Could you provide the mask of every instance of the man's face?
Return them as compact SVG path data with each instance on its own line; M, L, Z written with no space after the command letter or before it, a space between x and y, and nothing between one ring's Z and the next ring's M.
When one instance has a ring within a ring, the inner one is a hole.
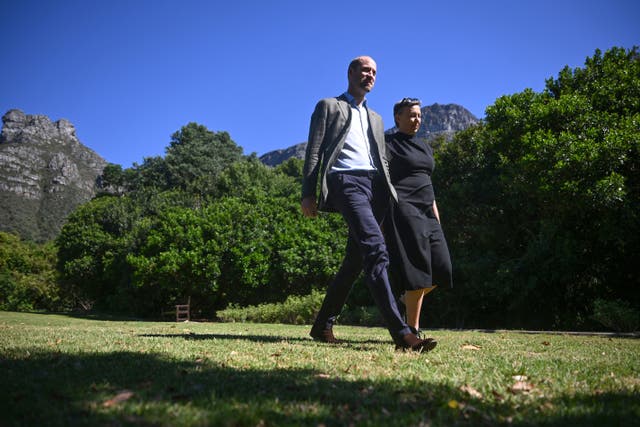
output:
M377 67L375 61L371 58L365 57L361 59L360 63L351 69L349 73L349 86L355 90L357 90L363 94L370 92L374 85L376 79Z

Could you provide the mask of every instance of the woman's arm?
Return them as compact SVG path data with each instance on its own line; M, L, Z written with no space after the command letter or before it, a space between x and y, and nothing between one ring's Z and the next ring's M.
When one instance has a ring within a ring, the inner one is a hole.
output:
M436 202L434 199L433 204L433 211L436 218L439 223L440 223L440 218L439 213Z

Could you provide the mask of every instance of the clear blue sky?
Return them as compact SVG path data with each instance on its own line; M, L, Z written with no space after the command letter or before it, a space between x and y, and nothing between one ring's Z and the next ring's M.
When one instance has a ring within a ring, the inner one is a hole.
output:
M79 140L110 162L128 167L150 156L163 155L173 133L189 122L198 122L213 131L227 131L246 154L260 154L306 141L310 116L319 98L337 95L346 90L346 68L351 58L363 54L372 55L378 64L378 81L368 97L369 105L383 115L386 127L392 127L392 103L405 96L420 97L425 105L455 103L463 105L478 117L502 95L516 93L528 88L541 92L547 78L556 77L563 66L580 67L596 50L640 45L640 0L494 0L388 1L326 0L309 2L302 0L237 1L155 0L3 0L0 9L0 115L13 108L73 122Z

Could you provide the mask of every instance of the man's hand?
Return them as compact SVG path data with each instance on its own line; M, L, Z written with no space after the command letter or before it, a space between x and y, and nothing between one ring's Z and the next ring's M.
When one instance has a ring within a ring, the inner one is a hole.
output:
M304 216L312 218L317 216L318 212L317 208L317 204L315 196L309 196L302 199L301 205L301 209Z

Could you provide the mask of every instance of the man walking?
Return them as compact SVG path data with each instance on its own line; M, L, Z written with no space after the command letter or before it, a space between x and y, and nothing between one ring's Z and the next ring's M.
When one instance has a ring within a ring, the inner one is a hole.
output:
M381 117L367 107L365 96L373 87L376 79L377 67L372 57L362 56L353 60L348 67L348 90L340 96L319 101L312 116L303 172L302 197L301 210L306 217L316 217L318 210L340 212L348 225L349 235L345 257L337 274L328 287L322 306L309 335L316 340L331 343L339 342L333 334L333 325L345 302L355 280L364 269L364 278L385 321L397 348L419 351L434 349L436 342L431 339L419 339L402 319L390 286L387 272L389 260L383 236L379 225L388 206L390 197L397 198L390 180L384 145L384 130ZM319 202L315 196L319 177L321 184Z

